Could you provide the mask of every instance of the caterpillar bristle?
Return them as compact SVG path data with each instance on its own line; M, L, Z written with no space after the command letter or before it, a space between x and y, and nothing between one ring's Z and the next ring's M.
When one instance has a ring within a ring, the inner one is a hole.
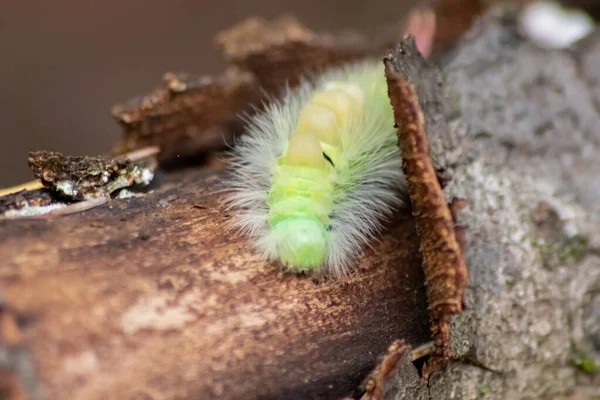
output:
M264 110L247 119L248 131L236 141L230 157L229 177L224 183L227 189L226 208L235 212L228 226L249 237L264 259L279 262L282 269L296 273L308 273L320 278L340 278L348 275L356 266L353 261L380 231L384 221L389 220L393 212L404 205L406 185L401 169L401 161L394 127L393 112L388 98L383 66L378 60L352 64L325 72L320 76L307 79L296 89L287 89L282 99L270 99Z

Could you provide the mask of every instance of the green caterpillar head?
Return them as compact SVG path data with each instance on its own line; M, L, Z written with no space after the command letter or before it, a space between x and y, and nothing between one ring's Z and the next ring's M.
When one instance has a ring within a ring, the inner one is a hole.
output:
M326 251L327 233L323 225L317 219L311 219L297 218L295 219L287 219L280 222L274 227L273 232L276 242L280 260L285 265L292 270L299 272L312 270L325 263Z

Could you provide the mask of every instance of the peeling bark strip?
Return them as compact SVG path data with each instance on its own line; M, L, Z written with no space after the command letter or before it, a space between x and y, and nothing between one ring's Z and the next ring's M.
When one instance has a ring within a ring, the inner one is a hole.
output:
M420 241L420 249L423 259L432 329L437 349L437 355L447 360L452 356L450 337L450 316L461 311L464 292L467 280L467 271L458 241L455 235L453 218L429 156L429 146L426 134L424 117L416 95L415 84L402 74L398 64L398 59L411 57L422 58L415 46L414 38L408 37L402 41L395 54L389 54L384 61L390 99L394 109L395 121L398 128L398 141L403 161L403 170L406 176Z
M140 150L134 153L129 153L134 157L124 156L112 159L99 156L71 156L56 152L40 151L29 153L28 163L33 172L35 177L39 179L45 188L65 199L72 200L90 200L108 196L115 191L135 184L148 185L153 178L157 164L154 156L159 150L154 148L149 148L148 151Z

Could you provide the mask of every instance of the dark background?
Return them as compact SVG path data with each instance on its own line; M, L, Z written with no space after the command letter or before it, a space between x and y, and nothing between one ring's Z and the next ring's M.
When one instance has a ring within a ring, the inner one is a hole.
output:
M225 65L212 39L216 33L250 16L273 18L286 13L295 16L308 27L317 31L332 32L350 29L369 34L377 33L378 27L401 20L414 0L329 0L221 0L217 1L87 0L9 0L0 5L0 134L2 138L0 149L0 189L34 179L27 165L27 153L34 150L52 150L74 155L95 155L108 152L120 135L120 129L109 113L111 105L148 92L160 84L163 71L182 71L200 74L212 74L220 71Z

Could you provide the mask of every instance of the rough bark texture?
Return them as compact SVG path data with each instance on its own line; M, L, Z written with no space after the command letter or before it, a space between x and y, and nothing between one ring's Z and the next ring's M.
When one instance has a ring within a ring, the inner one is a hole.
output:
M166 73L163 78L163 87L155 90L148 95L135 98L124 104L113 106L112 115L124 129L123 138L118 142L113 150L113 154L121 154L148 146L160 146L162 160L174 157L195 155L202 149L213 149L223 147L224 140L229 141L234 135L226 126L234 126L237 115L247 108L257 97L254 77L250 74L235 68L229 68L219 76L215 77L208 76L198 77L182 74Z
M466 256L470 279L466 294L467 311L452 320L454 349L461 358L429 379L429 399L593 399L598 397L598 375L588 374L573 365L573 357L580 353L597 362L599 357L600 225L600 182L598 178L600 135L599 79L600 35L596 33L571 51L545 51L538 49L517 35L512 15L494 12L482 20L441 63L453 93L445 118L451 129L439 138L437 150L432 147L432 154L453 178L446 189L447 195L468 198L470 203L459 215L459 220L468 226ZM403 398L390 394L387 399Z
M46 399L85 399L312 398L338 398L353 393L391 342L401 336L413 347L430 340L422 273L413 223L409 216L401 217L382 241L358 260L360 270L347 281L315 283L310 277L297 277L277 272L276 266L259 261L244 238L223 231L227 216L212 188L218 177L209 171L189 170L157 179L155 191L142 197L118 200L81 214L45 220L0 221L0 280L6 302L19 314L30 316L22 334L33 355Z
M452 320L453 349L458 358L443 370L433 374L427 383L427 399L598 399L599 373L589 373L600 360L600 207L597 199L600 194L600 156L600 94L600 33L596 33L568 51L546 51L538 49L517 35L512 13L492 11L441 62L450 87L440 86L439 95L446 91L446 101L428 86L436 83L437 79L427 79L420 70L415 76L429 136L434 164L452 178L445 191L449 200L454 197L469 198L469 204L459 215L459 221L468 226L465 251L469 275L469 285L466 292L466 311ZM401 389L409 380L410 372L400 372L386 382L384 399L409 399ZM583 357L588 363L587 373L581 367Z

